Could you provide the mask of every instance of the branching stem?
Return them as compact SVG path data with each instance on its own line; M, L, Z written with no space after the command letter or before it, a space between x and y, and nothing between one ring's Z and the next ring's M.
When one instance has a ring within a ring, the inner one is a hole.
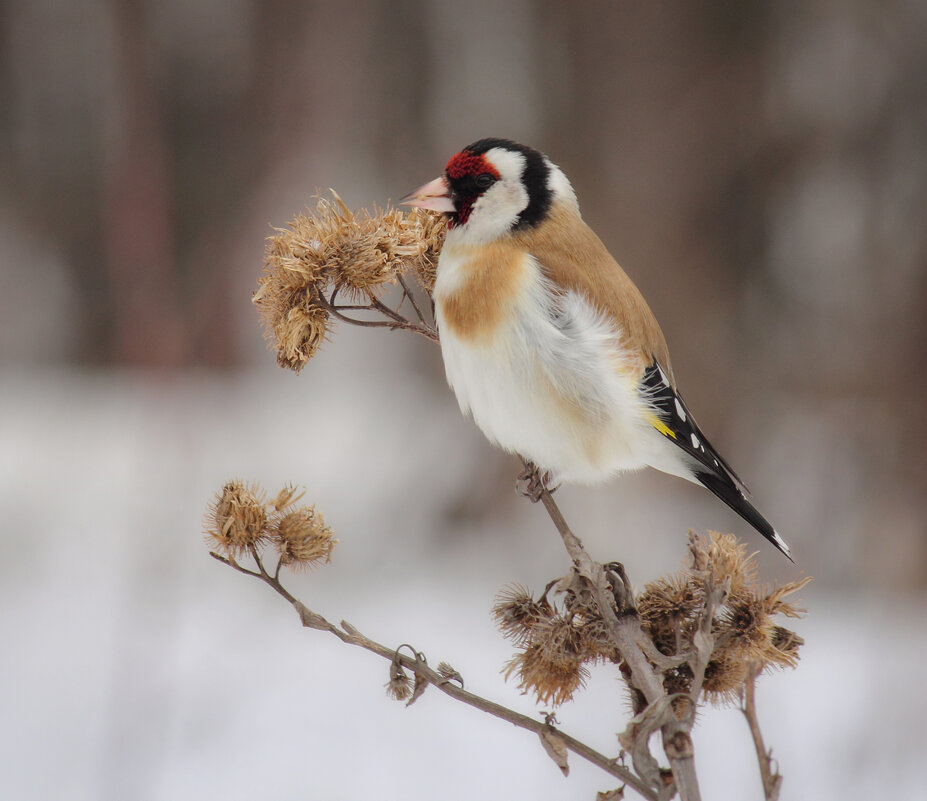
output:
M416 300L412 291L401 272L398 275L398 280L403 290L403 294L409 301L416 313L421 323L427 325L426 320Z
M307 608L286 590L275 573L272 577L264 567L259 552L252 546L252 554L259 571L253 571L243 567L234 560L211 552L212 557L244 574L260 579L289 602L299 614L304 626L329 632L345 643L363 648L388 660L398 660L403 667L452 698L536 734L554 733L569 750L632 787L648 801L657 801L661 796L627 768L552 725L517 712L466 690L429 666L426 661L385 646L363 635L354 627L343 621L340 628Z
M579 539L571 530L549 490L544 486L540 491L540 499L561 537L565 547L577 570L587 581L612 641L631 672L633 685L643 694L649 705L658 704L667 698L659 675L651 665L639 643L645 639L636 610L621 610L620 618L614 607L613 598L604 569L588 555ZM664 749L671 766L676 787L682 801L700 801L700 793L695 768L693 745L689 731L692 721L680 721L673 712L670 704L663 710L661 730ZM660 798L672 798L673 787L660 789ZM527 460L523 460L527 471L531 466Z
M438 342L438 334L433 327L424 322L417 323L408 319L391 309L372 295L370 305L336 305L333 301L338 288L333 291L332 299L328 298L321 289L316 288L316 298L319 304L327 310L335 318L345 323L362 327L397 329L408 330L421 335L434 342ZM342 314L344 310L368 311L381 314L389 319L383 320L362 320Z
M759 666L754 663L750 667L744 689L744 697L742 710L748 723L758 759L764 794L766 801L778 801L781 789L782 777L773 767L771 753L766 749L756 713L755 692L755 681L760 671Z
M684 647L682 629L676 630L676 654L664 655L642 629L631 586L620 563L601 564L591 558L566 521L543 480L536 472L529 498L541 502L555 526L583 584L581 591L592 596L607 633L630 674L630 683L643 697L647 705L631 722L620 740L631 755L634 771L554 727L551 719L536 720L463 689L463 682L429 667L423 655L411 647L412 656L372 640L344 621L337 627L302 604L279 581L283 561L279 557L272 575L264 566L259 549L253 544L248 548L258 570L244 568L233 555L209 554L239 572L259 579L292 604L306 627L327 631L346 644L362 647L411 672L417 677L411 704L429 684L454 699L546 738L554 736L568 749L633 788L648 801L668 801L678 792L681 801L701 801L696 773L691 731L711 654L724 637L712 631L716 609L725 601L727 586L716 586L714 575L706 577L704 609L689 647ZM437 327L428 321L401 272L396 275L403 293L395 310L368 291L369 304L336 304L340 285L335 285L328 297L323 286L314 286L317 303L339 321L356 326L410 330L438 343ZM755 680L762 666L753 664L744 689L743 712L749 725L757 754L766 801L778 801L782 778L774 768L760 731L755 709ZM668 694L663 683L663 673L687 663L693 676L686 693ZM661 767L650 751L650 736L659 730L672 774ZM406 318L400 311L407 298L419 320ZM379 319L357 319L344 312L364 312L379 315ZM529 477L534 466L523 459Z

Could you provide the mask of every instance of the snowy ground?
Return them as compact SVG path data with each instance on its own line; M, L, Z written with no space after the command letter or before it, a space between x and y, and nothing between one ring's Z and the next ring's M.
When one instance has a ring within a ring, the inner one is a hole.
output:
M336 621L343 618L383 643L411 642L435 663L446 659L464 675L468 688L533 715L536 707L498 674L511 652L488 620L493 594L510 580L537 588L564 570L564 555L541 510L517 499L511 489L513 463L493 453L427 370L375 381L323 357L300 377L267 369L244 375L6 373L0 382L0 642L0 794L5 799L132 800L241 799L589 799L613 783L576 758L565 780L532 736L429 691L410 709L385 697L386 663L318 632L302 630L290 609L268 589L208 559L199 529L205 503L228 477L257 479L273 490L287 480L304 484L342 541L331 566L288 582L305 604ZM913 798L923 792L919 730L927 713L921 668L927 661L923 599L863 596L819 582L801 593L810 614L796 626L807 642L799 669L762 679L758 699L764 732L785 774L783 800ZM689 488L676 492L672 478L632 476L606 489L561 491L560 501L596 556L623 559L637 582L677 567L688 526L735 526ZM744 722L736 709L707 712L694 733L705 799L761 799L757 770ZM602 668L576 703L557 713L564 729L611 753L626 715L616 680ZM373 361L392 358L377 340L350 340ZM764 552L764 574L786 580L797 574ZM609 535L611 528L650 536Z

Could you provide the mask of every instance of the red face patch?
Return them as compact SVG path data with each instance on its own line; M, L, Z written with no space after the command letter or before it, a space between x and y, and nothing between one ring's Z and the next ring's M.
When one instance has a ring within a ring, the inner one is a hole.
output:
M474 154L467 151L460 151L447 163L445 171L448 177L453 180L469 176L476 176L484 173L488 173L498 180L502 177L483 154Z

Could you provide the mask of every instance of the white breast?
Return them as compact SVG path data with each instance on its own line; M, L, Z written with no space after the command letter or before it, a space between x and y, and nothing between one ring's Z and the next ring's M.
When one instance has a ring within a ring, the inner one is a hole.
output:
M519 453L553 474L555 482L596 483L619 471L651 465L683 476L682 465L647 421L651 410L638 393L635 357L622 346L621 335L579 293L570 292L560 296L553 292L533 258L525 253L512 306L490 337L458 337L445 317L444 304L467 277L467 257L453 247L445 247L439 262L434 293L437 320L447 378L464 412L469 412L489 439L509 451Z

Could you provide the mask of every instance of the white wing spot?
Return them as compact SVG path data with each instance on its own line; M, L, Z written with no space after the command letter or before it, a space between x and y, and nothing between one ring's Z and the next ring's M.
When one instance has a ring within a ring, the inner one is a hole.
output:
M693 448L700 448L701 446L700 442L697 436L693 433L691 435L691 439Z
M670 386L667 376L658 364L657 367L661 380L661 382L665 387L669 388Z
M678 415L683 422L686 422L687 416L683 407L678 398L675 399L675 407Z

